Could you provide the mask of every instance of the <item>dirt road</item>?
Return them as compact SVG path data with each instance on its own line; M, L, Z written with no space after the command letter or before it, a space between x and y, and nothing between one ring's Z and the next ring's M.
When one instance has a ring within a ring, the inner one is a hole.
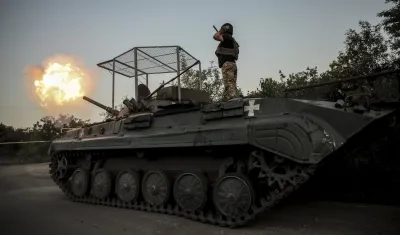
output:
M54 235L71 234L100 235L105 234L109 235L132 234L138 235L151 234L188 234L192 235L205 234L223 235L228 234L236 235L240 234L253 235L257 234L270 235L312 234L331 235L345 234L354 235L382 235L386 234L395 235L400 235L400 207L348 204L328 202L290 200L284 205L275 208L252 224L246 227L236 229L222 228L191 221L183 218L146 212L75 203L68 201L48 177L48 168L46 164L35 164L20 166L6 166L0 167L0 234L4 235L35 234L45 235L50 234Z

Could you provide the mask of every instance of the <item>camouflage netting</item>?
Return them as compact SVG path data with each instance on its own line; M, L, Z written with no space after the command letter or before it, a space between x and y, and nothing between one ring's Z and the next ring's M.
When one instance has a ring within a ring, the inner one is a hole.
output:
M98 66L113 72L113 60L115 60L115 73L128 77L134 77L136 68L138 72L138 76L149 74L176 73L178 72L178 64L184 57L186 64L186 66L189 67L198 61L195 58L179 46L156 46L152 47L136 47L110 60L98 64ZM137 67L135 67L135 49L137 52ZM179 61L178 58L178 52L179 54Z

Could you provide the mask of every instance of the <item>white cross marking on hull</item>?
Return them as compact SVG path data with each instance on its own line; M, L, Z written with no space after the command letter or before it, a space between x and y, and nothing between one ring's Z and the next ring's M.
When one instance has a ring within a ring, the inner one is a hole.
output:
M248 116L254 116L254 112L255 110L259 110L260 109L260 105L259 104L255 105L254 106L255 100L250 100L249 102L249 106L245 106L244 109L245 112L248 112Z

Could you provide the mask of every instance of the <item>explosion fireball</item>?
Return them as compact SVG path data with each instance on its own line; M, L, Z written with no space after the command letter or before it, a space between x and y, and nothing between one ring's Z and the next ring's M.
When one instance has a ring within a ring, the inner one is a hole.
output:
M68 102L74 100L79 97L82 97L84 94L82 90L81 81L84 75L80 70L80 69L70 64L49 63L48 67L44 70L44 74L41 80L35 80L34 84L36 87L36 91L42 102L42 105L46 106L46 101L52 100L58 105L64 104L64 102Z
M45 66L30 67L29 75L33 81L36 95L40 98L42 108L51 105L61 106L85 95L83 86L84 80L87 77L83 70L73 58L65 56L61 56L49 59L45 64Z

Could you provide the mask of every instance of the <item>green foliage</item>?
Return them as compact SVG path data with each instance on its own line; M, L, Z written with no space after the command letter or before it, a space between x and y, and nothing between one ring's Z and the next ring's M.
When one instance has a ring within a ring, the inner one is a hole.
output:
M373 26L369 23L364 21L360 21L359 25L362 31L358 32L352 28L346 32L346 38L344 42L345 46L345 51L340 51L338 57L330 65L330 70L328 70L326 76L333 79L333 77L342 78L369 74L380 68L386 68L393 60L393 55L389 53L390 42L383 37L380 24Z
M247 96L252 97L284 97L285 93L285 89L293 87L297 87L316 82L320 79L318 72L317 67L311 68L307 67L305 71L294 73L292 73L287 76L280 70L279 73L279 77L280 77L279 81L272 78L261 78L260 80L259 87L254 91L248 92ZM300 96L305 93L303 91L293 92L292 96Z
M377 16L382 18L382 24L384 27L385 31L389 34L392 41L391 45L391 49L395 51L398 54L400 54L400 0L386 0L385 3L390 3L392 4L390 9L386 10L384 10L378 13Z
M213 61L211 61L207 69L202 69L202 71L190 69L185 73L181 77L181 87L186 88L198 90L202 90L208 92L212 101L215 102L222 101L223 97L224 83L223 85L222 75L219 68L215 66ZM185 70L188 66L185 58L182 54L181 61L181 71ZM238 86L239 95L243 95L243 91ZM172 85L177 85L176 80Z
M0 142L9 142L44 141L50 141L59 136L62 135L62 128L77 128L89 124L89 120L83 120L68 114L61 114L57 117L46 116L42 118L30 127L24 128L16 128L0 123ZM49 147L49 142L41 142L35 143L29 142L31 143L15 143L4 145L0 145L0 164L11 163L24 163L43 162L48 161L47 151Z
M214 65L214 61L210 61L210 66L206 69L202 69L201 74L199 70L195 70L192 68L187 71L181 77L181 87L186 88L198 90L202 90L208 92L212 101L216 102L222 100L223 90L224 88L221 74L218 67ZM183 54L181 57L181 71L187 69L188 65ZM177 86L177 80L172 84Z
M279 71L280 79L266 78L260 79L259 87L254 91L248 93L249 96L278 97L284 96L284 90L288 88L303 86L311 84L369 74L383 70L395 68L395 64L396 56L390 50L391 41L385 39L380 25L372 25L368 22L364 21L359 21L360 30L349 29L345 34L344 46L344 50L339 51L337 58L332 61L329 65L329 69L319 74L317 67L308 67L303 71L286 75ZM327 98L335 86L323 87L315 89L308 89L299 91L291 92L289 97L310 97ZM377 85L387 88L390 87L392 88L397 86L391 79L387 79Z
M284 83L280 82L277 81L271 78L261 78L259 83L259 87L254 91L252 91L248 92L247 97L281 97L285 88L285 87Z
M84 120L77 118L72 115L66 114L61 114L57 117L46 116L42 118L30 127L26 128L15 128L11 126L7 126L0 122L0 142L8 142L31 141L50 141L62 134L62 128L76 128L90 123L90 120Z

